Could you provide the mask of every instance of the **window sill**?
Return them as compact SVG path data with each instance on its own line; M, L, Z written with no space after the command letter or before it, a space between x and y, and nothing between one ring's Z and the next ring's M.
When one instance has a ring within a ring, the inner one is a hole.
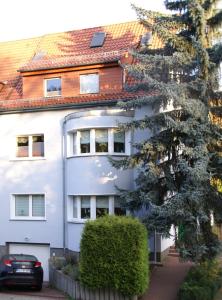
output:
M129 154L123 153L88 153L84 154L72 155L67 156L67 159L72 158L83 157L98 156L116 156L125 157L129 156Z
M62 97L61 93L60 95L46 95L43 97L48 98L53 98Z
M47 221L46 218L13 218L15 217L8 219L11 221Z
M33 161L42 160L46 160L46 157L15 157L13 158L12 158L8 161Z
M97 92L80 92L79 96L80 94L80 96L85 95L97 95L95 94L99 95L100 93L100 91L95 91Z
M83 224L87 222L89 220L95 220L91 218L89 219L71 219L66 222L70 223L79 224Z

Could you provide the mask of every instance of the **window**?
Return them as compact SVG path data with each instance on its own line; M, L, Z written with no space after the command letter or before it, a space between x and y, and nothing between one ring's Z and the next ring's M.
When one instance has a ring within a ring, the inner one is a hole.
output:
M48 97L61 96L61 78L53 78L49 79L45 79L45 96Z
M81 94L98 93L99 91L99 75L97 74L89 74L85 75L80 75L80 92Z
M126 209L124 208L122 208L121 203L119 196L115 196L114 199L114 214L119 216L124 215L126 215Z
M80 198L81 210L81 214L80 218L83 219L89 219L90 217L90 197L88 196L83 196Z
M23 194L25 195L13 195L11 207L11 217L14 219L33 219L38 220L45 219L45 199L44 195L29 195Z
M109 198L106 196L97 196L96 199L96 216L97 218L103 216L107 214L109 214Z
M90 153L90 131L88 130L83 130L85 131L80 131L80 152L83 153Z
M96 150L94 151L99 152L108 152L108 129L96 129L95 132L95 146Z
M99 195L101 196L69 196L68 200L68 204L67 211L69 221L79 222L83 222L88 219L95 219L108 214L126 215L126 210L121 207L119 197L115 196Z
M121 131L114 130L114 152L117 153L125 153L125 132Z
M18 136L16 140L16 157L22 158L29 157L44 157L44 135L33 135L29 136Z
M75 155L94 154L114 154L118 155L125 154L130 154L130 134L128 131L127 133L111 128L89 129L78 130L74 132L69 133L68 138L68 145L67 147L69 156Z
M222 91L222 63L220 63L219 68L219 91Z
M105 32L96 32L96 34L95 32L91 41L90 47L93 48L98 47L102 47L104 43L106 35Z

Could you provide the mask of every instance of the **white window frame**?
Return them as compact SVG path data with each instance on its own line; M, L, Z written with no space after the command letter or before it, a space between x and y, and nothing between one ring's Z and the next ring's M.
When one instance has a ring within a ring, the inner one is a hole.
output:
M39 160L40 159L44 159L45 157L45 135L41 133L39 135L39 133L37 134L25 134L17 135L15 138L15 154L14 156L16 160L25 160L30 159L35 160L35 159ZM32 155L33 151L33 137L36 136L43 136L44 144L44 155L42 156L34 156ZM17 142L17 138L19 138L20 137L28 137L28 156L17 156L17 146L18 148Z
M12 195L11 193L10 206L10 219L13 220L24 220L30 221L28 220L35 221L42 221L46 220L46 199L45 194L41 193L35 193L37 194L31 193L33 194L19 193L13 193ZM15 213L15 196L19 196L20 195L25 195L29 197L29 216L16 216ZM39 195L44 196L44 216L32 216L32 197L36 195Z
M44 97L61 97L62 95L62 81L61 77L54 77L52 78L45 78L43 83L44 89ZM47 93L47 81L54 80L56 79L59 79L60 80L61 88L60 94L56 94L57 91L55 91L51 92L51 95L48 91Z
M114 152L114 131L119 127L96 127L94 128L82 128L68 133L67 138L67 157L79 156L104 155L125 156L130 155L131 145L131 135L129 131L125 131L125 152ZM96 152L95 145L95 135L96 129L107 129L108 131L108 152ZM86 153L81 153L80 142L80 131L90 130L90 152ZM76 145L74 145L74 140L76 141ZM74 149L75 147L76 151L75 153Z
M97 196L101 196L108 197L109 205L109 215L114 215L114 207L115 203L114 203L116 195L70 195L68 196L67 215L68 222L80 223L84 223L88 220L95 220L96 218L96 198ZM90 197L90 218L88 219L81 219L81 201L80 203L81 196L86 196ZM77 202L77 218L74 218L73 216L73 212L74 198L76 198ZM126 211L126 215L128 214Z
M218 86L219 84L218 88L218 91L222 91L222 62L221 62L218 69L219 74L218 77L219 75L218 81Z
M79 79L80 90L80 94L98 94L100 90L100 82L99 73L90 73L88 74L80 74ZM95 78L95 83L94 83L95 85L93 89L88 91L84 90L83 87L83 83L84 77L85 79L88 75L90 77L94 76Z

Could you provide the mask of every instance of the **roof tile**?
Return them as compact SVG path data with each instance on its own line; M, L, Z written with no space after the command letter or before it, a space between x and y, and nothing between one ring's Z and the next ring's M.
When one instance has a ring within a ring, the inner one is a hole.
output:
M123 57L130 47L137 47L142 36L146 31L143 25L136 21L99 27L77 30L54 34L50 34L34 38L0 43L0 110L40 107L57 105L61 105L91 102L122 100L135 97L135 95L125 92L113 94L87 95L84 96L51 98L31 99L23 99L22 88L22 75L18 70L23 72L43 69L47 69L102 63L106 63L118 60ZM106 32L106 36L105 41L102 47L90 48L90 44L94 33L100 31ZM160 45L158 40L153 39L155 45L151 46L155 48Z

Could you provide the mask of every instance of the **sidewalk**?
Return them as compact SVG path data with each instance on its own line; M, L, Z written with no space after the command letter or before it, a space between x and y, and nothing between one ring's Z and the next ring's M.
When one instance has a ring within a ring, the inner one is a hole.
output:
M150 284L148 291L139 299L141 300L177 300L177 293L189 269L193 265L190 263L183 263L179 262L178 257L167 256L166 260L164 262L163 266L156 266L153 270L151 275Z

